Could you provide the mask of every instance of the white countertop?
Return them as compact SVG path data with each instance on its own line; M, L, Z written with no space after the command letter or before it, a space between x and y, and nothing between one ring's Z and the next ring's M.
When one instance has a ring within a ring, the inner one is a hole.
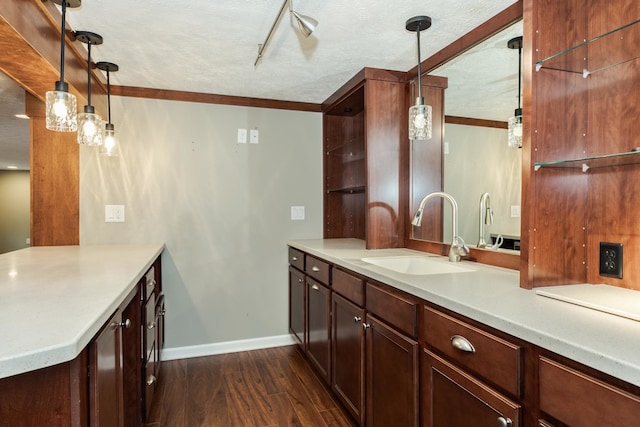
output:
M78 355L129 294L164 248L163 244L141 245L81 246L33 247L0 255L0 378L6 377L72 360Z
M434 256L430 254L406 249L366 250L364 241L355 239L290 240L291 246L373 279L387 284L541 347L640 387L640 322L538 295L534 290L527 290L519 287L519 272L467 261L460 264L475 270L470 272L427 275L411 275L398 273L361 261L365 257L411 255ZM448 262L447 257L436 257L444 262Z

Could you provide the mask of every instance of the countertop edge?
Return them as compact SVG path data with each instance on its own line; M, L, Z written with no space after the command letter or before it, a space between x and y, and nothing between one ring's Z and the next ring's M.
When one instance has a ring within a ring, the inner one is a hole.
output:
M121 291L110 303L97 310L93 321L83 327L78 328L78 333L74 336L57 344L21 353L0 359L0 379L68 362L76 358L86 347L132 291L157 258L161 255L165 248L164 242L139 245L113 245L113 247L126 247L147 246L151 249L149 253L149 258L131 280L127 283L123 283ZM81 248L100 247L105 248L109 246L104 245L100 246L77 246Z

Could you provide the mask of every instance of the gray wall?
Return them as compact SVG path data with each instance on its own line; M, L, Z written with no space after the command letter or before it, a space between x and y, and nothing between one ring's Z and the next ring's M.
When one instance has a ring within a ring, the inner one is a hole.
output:
M287 239L322 238L322 193L321 114L158 100L116 97L112 101L112 118L119 136L121 155L117 158L100 157L92 147L81 147L80 241L82 245L115 243L164 242L163 268L164 288L167 300L166 348L176 348L284 335L288 334ZM105 204L125 204L125 223L104 223ZM238 128L259 129L260 144L236 144ZM306 206L305 221L291 221L290 212L293 205Z
M511 218L511 205L521 205L521 150L507 146L507 129L502 129L461 125L447 124L445 128L445 138L449 148L449 154L445 154L445 190L454 196L459 206L459 232L467 244L474 245L479 241L479 204L481 195L485 192L490 192L491 204L494 214L494 224L487 226L485 232L487 242L491 233L515 236L520 236L520 218ZM445 215L445 226L449 225L450 212ZM450 236L449 230L444 236Z
M11 170L7 171L0 171L0 253L3 253L24 248L30 246L26 242L30 235L30 172L27 170Z

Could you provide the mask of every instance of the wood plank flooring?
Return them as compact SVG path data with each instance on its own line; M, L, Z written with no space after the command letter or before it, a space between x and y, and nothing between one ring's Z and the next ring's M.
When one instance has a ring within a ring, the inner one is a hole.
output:
M162 369L147 427L270 427L274 426L317 427L355 427L356 425L311 370L295 345L251 351L163 362Z

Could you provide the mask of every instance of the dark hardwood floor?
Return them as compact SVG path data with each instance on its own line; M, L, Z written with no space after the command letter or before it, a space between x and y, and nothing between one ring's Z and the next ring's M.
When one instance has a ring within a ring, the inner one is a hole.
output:
M295 345L267 349L163 362L161 374L147 427L264 427L279 426L320 427L355 427L354 423L311 370Z

